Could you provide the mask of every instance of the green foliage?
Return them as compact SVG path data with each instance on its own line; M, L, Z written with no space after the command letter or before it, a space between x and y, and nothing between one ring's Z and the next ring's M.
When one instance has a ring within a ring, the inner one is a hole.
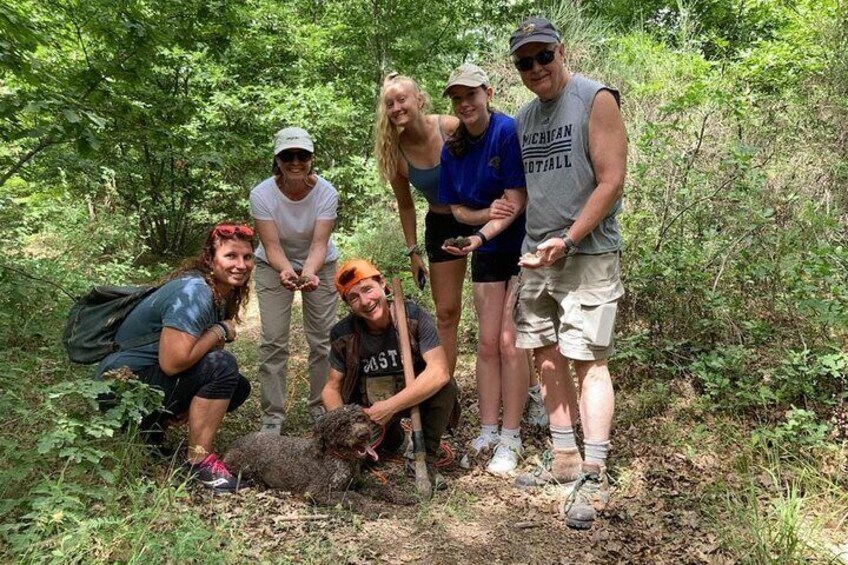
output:
M845 407L848 366L848 246L846 221L848 168L848 25L844 1L623 2L619 0L528 2L421 2L374 0L216 3L198 1L18 1L0 5L0 216L5 236L0 271L0 456L0 540L11 561L134 562L155 554L164 562L209 557L236 562L221 524L184 509L182 491L159 487L142 473L143 456L123 434L157 400L150 390L125 382L120 405L101 415L91 405L105 386L66 364L57 337L70 301L53 282L77 295L92 283L148 281L167 269L166 262L195 248L206 226L222 219L249 220L248 191L270 173L272 133L287 125L305 126L316 138L316 169L339 189L341 205L335 239L344 257L370 257L387 275L402 277L406 293L432 310L429 291L415 291L391 191L377 182L371 152L373 110L380 79L390 69L412 74L435 96L450 69L466 59L480 62L494 80L496 108L512 113L531 97L505 54L507 36L522 16L543 12L560 26L572 68L620 89L630 144L625 192L623 270L627 294L621 305L614 371L632 383L623 402L636 425L651 417L676 430L672 398L681 377L696 384L699 439L707 438L715 412L745 429L756 427L750 447L776 449L780 465L835 451L825 419ZM800 562L812 551L797 532L805 513L804 487L775 478L770 485L746 484L758 469L738 469L745 476L728 487L735 529L721 536L743 562ZM476 333L470 292L466 288L461 340L473 353ZM319 560L333 551L306 543L304 548Z
M239 559L227 547L230 523L211 528L198 513L186 508L187 494L182 488L160 487L145 479L132 478L125 483L121 491L110 490L92 507L85 504L90 494L73 483L58 483L46 485L36 490L37 497L32 509L17 522L0 527L0 537L21 562L34 563L122 562L134 564L153 557L155 562L193 561L201 554L207 563L231 563Z
M794 407L786 412L784 421L773 427L762 427L753 434L753 439L767 447L779 449L790 453L826 447L829 434L829 426L821 421L816 413L812 411Z
M716 406L731 410L771 406L806 405L817 409L822 420L827 416L827 409L841 403L847 398L846 383L848 376L848 354L830 351L815 353L808 350L790 350L783 353L778 366L774 367L764 365L755 350L737 346L726 346L725 348L699 354L689 368L692 374L697 379L710 402Z
M98 472L107 483L115 482L115 477L100 463L112 455L97 446L100 439L114 437L116 433L127 426L131 427L141 422L142 417L161 405L162 392L133 379L128 380L68 382L58 384L46 392L44 408L53 417L53 427L38 440L37 451L40 455L48 457L53 456L70 469L83 474L93 471ZM117 403L100 415L92 415L98 408L97 398L110 393L116 395Z
M812 352L804 348L803 350L789 350L773 373L773 386L779 398L786 402L810 406L835 405L848 398L848 390L846 386L848 378L848 353L838 351Z
M405 254L406 247L402 233L398 228L398 216L395 210L386 211L378 208L373 208L368 211L363 211L353 224L348 234L337 234L334 239L342 254L342 260L353 258L366 258L373 262L381 271L390 285L392 277L400 277L406 297L413 298L432 312L432 302L430 298L429 285L422 293L413 282L409 259ZM419 229L419 233L423 233L423 229Z
M5 453L11 460L28 459L37 456L39 470L52 469L60 473L62 481L77 481L97 474L106 484L114 484L117 479L111 464L118 461L117 455L111 450L113 444L109 439L115 437L120 431L134 430L143 417L161 404L162 393L134 380L108 382L90 380L62 382L47 389L37 413L28 415L28 419L49 423L48 427L37 440L34 451L23 453ZM115 405L102 413L98 410L97 397L112 392L117 398ZM24 477L8 478L11 484L25 485ZM94 497L96 489L89 493Z
M373 219L392 217L380 209L385 205L390 189L379 182L372 160L365 160L357 158L353 158L346 163L340 164L333 168L331 181L339 193L339 216L336 227L337 233L348 233L354 236L362 229L369 229L365 226ZM385 225L386 230L390 232L391 241L397 240L396 234L390 231L397 226ZM358 186L360 190L352 190L348 188ZM404 243L401 236L400 243Z
M845 491L834 483L831 473L840 474L833 463L844 464L844 457L831 457L840 450L818 450L824 457L813 456L809 449L804 457L798 458L790 452L797 445L789 433L769 447L763 442L757 442L734 462L734 474L724 499L724 510L717 518L716 523L721 525L721 536L733 555L742 563L832 563L834 556L834 547L830 538L834 524L843 519L846 500ZM803 440L816 438L817 432L812 416L794 410L787 413L787 422L794 419L801 424L794 429L803 435Z
M475 49L478 37L465 31L480 21L500 22L511 12L482 2L440 2L428 8L426 18L406 17L421 10L415 2L269 2L262 0L212 6L197 0L173 2L144 1L119 6L103 0L92 2L21 2L14 8L4 8L0 23L14 43L0 60L0 135L13 144L0 153L0 187L16 174L44 180L63 173L74 177L73 195L89 197L95 211L104 204L97 196L105 167L116 198L111 203L131 215L148 246L158 254L182 254L196 244L195 229L221 218L248 219L247 191L270 172L272 132L286 125L304 126L316 137L318 168L331 179L341 178L346 192L367 201L374 185L370 174L361 174L369 147L374 98L383 75L391 68L409 72L434 91L441 86L446 70L463 59L461 54ZM65 148L73 144L76 150L70 159Z
M672 50L643 33L625 35L611 45L609 67L623 77L624 109L631 140L629 188L625 190L627 212L621 216L627 246L623 255L627 291L621 317L638 339L632 343L625 337L623 354L632 362L694 376L711 404L731 410L762 410L809 402L821 408L843 393L841 381L832 379L823 387L819 369L807 367L784 379L785 353L805 349L824 353L845 337L846 286L845 224L828 196L840 182L836 176L821 176L821 168L798 164L798 148L812 118L803 105L770 98L768 89L751 90L736 71L750 68L748 59L714 65L693 50ZM828 32L805 11L790 22L810 37L821 38ZM838 163L842 160L823 145L814 162ZM804 82L783 82L782 91L804 92ZM809 143L818 144L818 135L808 136ZM809 79L813 67L799 73ZM794 46L807 50L800 38Z
M86 534L93 536L114 525L111 518L101 519L90 514L92 505L116 504L120 497L118 487L131 486L139 467L138 454L131 439L142 417L161 404L162 393L132 379L101 381L73 379L47 388L37 409L23 410L24 396L14 393L4 414L11 426L21 426L12 417L21 418L31 439L42 429L39 437L29 449L20 449L19 439L0 438L0 451L5 464L0 470L3 486L3 510L8 518L15 517L0 528L0 537L15 553L33 559L78 559L87 552ZM111 392L116 398L114 405L104 412L98 410L97 398ZM12 390L22 388L21 383L8 380ZM117 439L122 432L130 436Z
M758 375L749 371L754 351L738 346L727 346L723 349L705 353L697 357L690 367L691 372L698 380L711 403L732 410L765 404L774 399L770 387L758 383Z
M745 485L729 499L728 505L737 515L731 524L732 529L726 530L726 536L732 546L733 554L739 556L741 561L748 563L793 564L807 563L811 553L808 537L803 528L804 514L804 500L796 485L791 485L785 491L781 489L778 494L764 504L759 500L758 491L753 485Z

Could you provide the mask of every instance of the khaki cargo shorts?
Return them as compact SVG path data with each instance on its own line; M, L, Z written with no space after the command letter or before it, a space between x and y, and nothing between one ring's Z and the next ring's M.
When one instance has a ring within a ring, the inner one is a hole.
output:
M522 268L519 278L514 316L516 327L516 347L531 349L557 344L562 355L571 359L589 361L609 358L614 352L613 328L619 299L624 295L624 289L620 280L620 264L618 251L599 255L576 255L561 259L549 266L537 269Z

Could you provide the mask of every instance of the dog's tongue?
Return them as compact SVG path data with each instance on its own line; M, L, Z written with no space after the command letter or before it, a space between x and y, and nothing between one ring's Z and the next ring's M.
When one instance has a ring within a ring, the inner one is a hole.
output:
M371 458L375 462L379 460L379 457L377 453L373 448L371 445L366 445L365 451L367 456Z

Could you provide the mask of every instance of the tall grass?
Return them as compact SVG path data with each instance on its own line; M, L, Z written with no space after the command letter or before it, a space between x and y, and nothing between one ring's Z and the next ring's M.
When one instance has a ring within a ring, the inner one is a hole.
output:
M722 536L728 548L742 563L772 564L835 563L836 542L840 541L839 530L830 530L845 523L848 493L822 478L818 468L810 463L797 460L789 463L774 452L754 451L754 458L742 464L733 484L728 485L720 519Z

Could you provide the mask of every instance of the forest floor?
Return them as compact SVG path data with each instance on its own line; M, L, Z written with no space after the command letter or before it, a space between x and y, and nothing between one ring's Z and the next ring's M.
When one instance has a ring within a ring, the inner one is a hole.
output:
M740 521L732 508L745 503L746 492L778 490L773 477L752 467L745 475L738 473L739 444L748 434L700 409L696 393L685 382L634 384L616 375L617 405L609 470L614 483L610 505L588 532L568 529L558 507L566 495L562 486L529 491L513 488L511 479L491 476L479 469L463 470L456 463L444 470L449 488L436 493L431 501L415 506L386 505L378 516L362 516L336 508L317 507L292 494L255 487L235 495L213 496L198 489L180 503L200 514L230 542L229 552L258 561L309 563L471 563L502 564L537 563L734 563L751 561L739 555L739 543L747 533L734 531ZM289 387L290 409L283 433L305 437L310 432L305 404L307 347L301 330L292 331ZM464 413L456 436L445 438L459 456L478 425L472 351L462 353L457 374ZM233 439L259 427L258 383L254 382L254 392L245 407L226 419L218 444L222 451ZM236 347L245 375L255 376L259 329L254 300ZM526 470L545 447L543 432L524 433ZM400 462L385 462L379 470L400 488L415 490L411 480L404 477Z

